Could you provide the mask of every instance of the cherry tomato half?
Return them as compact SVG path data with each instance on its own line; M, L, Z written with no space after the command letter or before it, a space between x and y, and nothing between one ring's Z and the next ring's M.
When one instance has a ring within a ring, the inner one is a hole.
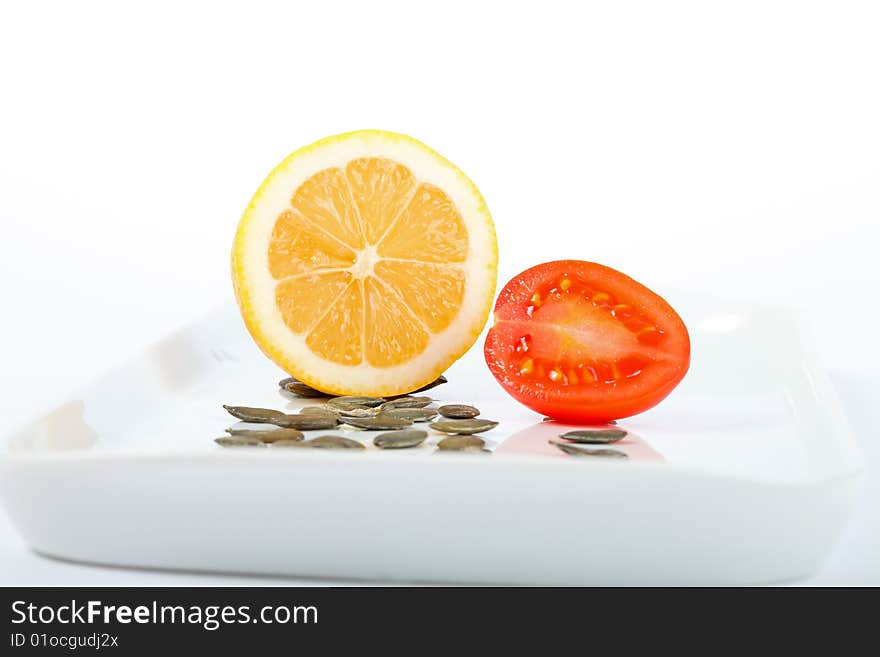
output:
M690 344L688 332L681 318L663 298L622 273L600 264L574 260L564 260L540 264L514 277L502 290L495 305L494 320L484 347L486 361L494 376L510 395L536 412L564 421L581 423L603 422L644 412L664 399L682 379L689 368Z

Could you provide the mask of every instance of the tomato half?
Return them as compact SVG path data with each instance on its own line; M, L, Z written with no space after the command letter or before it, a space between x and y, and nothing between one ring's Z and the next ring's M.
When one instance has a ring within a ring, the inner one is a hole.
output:
M663 400L683 378L689 368L690 344L687 330L681 318L663 298L621 272L596 263L572 260L545 263L526 270L507 283L496 301L493 326L489 331L484 350L486 361L494 376L509 394L536 412L561 420L580 423L609 421L643 412Z

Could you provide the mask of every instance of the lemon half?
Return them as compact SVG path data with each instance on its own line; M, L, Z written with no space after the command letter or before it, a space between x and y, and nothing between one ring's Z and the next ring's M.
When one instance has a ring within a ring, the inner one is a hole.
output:
M366 129L327 138L294 152L273 170L258 189L239 223L232 251L232 274L235 293L244 322L260 349L286 372L311 386L332 394L392 395L416 389L438 377L474 344L491 311L497 276L497 245L493 221L479 190L461 170L427 146L405 135Z

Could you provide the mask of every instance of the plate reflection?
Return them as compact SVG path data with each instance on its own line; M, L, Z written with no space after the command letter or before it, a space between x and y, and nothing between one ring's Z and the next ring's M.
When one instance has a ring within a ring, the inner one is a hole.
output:
M570 444L589 450L613 450L624 453L629 460L652 461L666 461L663 455L650 446L645 439L621 425L576 425L554 421L543 421L512 435L498 445L494 450L496 455L510 454L538 456L556 458L574 458L586 460L611 460L600 456L583 456L567 454L549 442L552 441L567 443L559 436L567 432L580 429L623 429L627 431L627 435L619 441L608 444Z

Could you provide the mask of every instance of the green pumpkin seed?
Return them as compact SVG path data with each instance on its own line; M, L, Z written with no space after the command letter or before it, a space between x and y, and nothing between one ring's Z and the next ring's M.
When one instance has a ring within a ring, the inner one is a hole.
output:
M267 445L262 441L254 437L242 436L223 436L215 439L215 443L224 447L264 447Z
M288 377L280 380L278 383L279 388L299 396L308 397L328 396L324 393L311 387L294 377Z
M223 405L223 408L233 416L243 421L255 423L272 423L272 420L285 415L283 412L271 409L259 408L251 407Z
M420 388L401 395L394 395L386 397L386 399L391 400L423 392L448 382L447 378L443 374L440 377Z
M561 443L550 439L548 442L567 454L575 456L585 456L624 459L629 459L628 455L620 450L603 448L597 449L587 448L576 444L568 443Z
M456 419L452 420L445 420L434 422L430 424L431 428L444 433L467 435L484 432L492 429L498 425L498 422L484 419Z
M291 381L282 386L282 389L299 397L309 398L328 397L328 394L313 388L299 381Z
M299 414L319 414L337 416L338 412L334 409L330 408L326 406L306 406L299 409Z
M233 427L225 430L234 437L249 438L254 438L263 442L275 442L281 440L302 440L303 434L296 429L282 428L266 430L240 429Z
M385 401L381 398L364 396L342 396L332 398L327 402L328 406L338 410L356 408L369 408L381 405Z
M438 442L437 446L438 450L445 451L482 451L485 445L485 441L475 436L467 435L457 435L447 437Z
M627 436L627 431L620 429L585 429L583 430L575 430L560 434L560 438L577 443L594 444L607 444L616 442Z
M343 423L354 427L369 430L373 430L390 431L404 428L412 425L412 420L381 415L373 417L357 418L346 417L341 419Z
M432 420L437 417L437 410L425 408L393 408L386 410L381 410L380 416L392 417L410 420L414 422L427 422Z
M338 423L340 420L340 414L333 409L322 407L305 407L299 411L299 415L302 415L312 417L317 417L330 418L335 419Z
M339 422L338 418L334 415L315 413L309 413L305 414L299 414L283 415L271 419L271 423L277 426L294 429L301 431L329 429L335 428Z
M299 440L280 440L273 443L272 444L273 449L276 448L302 447L306 446L307 441Z
M559 421L555 418L547 416L545 416L542 421L545 422L556 422ZM616 425L618 424L616 420L608 420L604 422L603 423L603 424L608 425Z
M361 418L375 417L379 412L378 407L374 408L353 407L351 408L342 408L338 409L338 414L343 420L348 417Z
M398 449L415 447L421 444L427 438L428 432L421 430L403 430L384 433L376 436L373 441L374 445L383 449Z
M479 409L472 406L460 404L452 404L440 406L438 410L439 414L447 418L456 419L471 419L477 417L480 413Z
M362 443L345 437L333 435L323 435L307 441L304 441L303 446L321 449L353 449L362 450L366 448Z
M403 396L390 399L381 404L380 408L383 410L387 410L403 408L422 408L431 404L433 399L429 397L422 397Z

